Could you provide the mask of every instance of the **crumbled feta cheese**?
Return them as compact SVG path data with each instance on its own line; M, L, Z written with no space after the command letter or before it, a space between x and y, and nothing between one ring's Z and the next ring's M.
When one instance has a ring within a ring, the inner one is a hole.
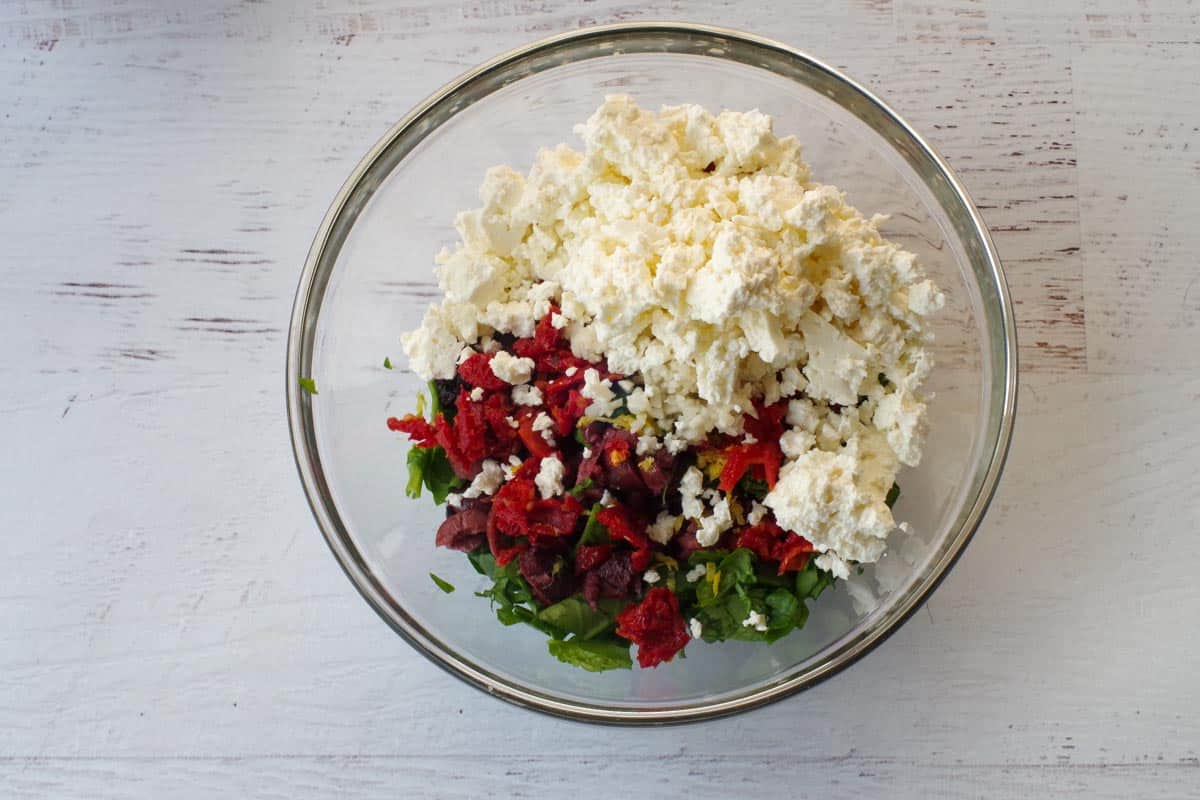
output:
M517 429L521 426L518 420L511 416L506 416L505 421L508 426L513 429Z
M402 336L402 344L410 360L410 367L414 372L427 380L453 378L458 357L464 344L449 327L444 308L440 306L433 306L428 309L419 328Z
M701 500L701 495L703 487L703 475L697 467L691 466L684 474L681 480L679 489L681 498L681 508L683 516L690 519L699 519L703 514L704 506Z
M701 639L703 632L703 627L701 622L696 618L691 618L689 621L689 631L692 639Z
M485 459L481 465L481 470L475 477L471 483L462 493L462 497L467 499L494 494L505 479L505 471L497 461L490 459Z
M707 570L704 564L698 564L690 569L685 576L686 580L690 583L694 583L696 582L705 576Z
M474 402L479 402L483 400L484 394L484 390L480 387L474 387L469 394L470 400Z
M542 391L538 387L528 384L514 386L511 391L511 398L514 404L520 406L540 406L544 399Z
M616 501L615 497L605 488L600 500L601 505L605 506L609 506L613 505Z
M638 456L651 455L659 450L661 445L660 441L655 437L651 435L644 435L639 437L636 446L636 453Z
M697 541L701 546L708 547L716 544L722 534L732 527L733 522L727 498L722 497L712 505L712 513L702 518L696 534Z
M767 508L756 500L752 502L751 508L746 517L748 524L752 526L758 525L761 522L768 512Z
M555 423L551 417L543 411L539 411L532 424L532 430L539 432L545 441L552 446L555 444L555 440L553 431Z
M592 452L591 448L584 446L582 453L582 458L587 459L592 457Z
M665 511L661 511L658 515L656 519L647 529L647 535L654 541L660 544L667 544L674 536L677 529L678 518Z
M481 192L482 207L458 215L459 245L438 255L437 276L447 298L402 340L414 372L427 379L453 377L457 359L476 351L493 353L492 372L515 386L529 381L534 363L502 351L492 332L527 337L548 312L576 356L638 379L621 385L633 433L662 432L661 447L676 455L715 432L743 433L743 414L756 401L789 400L780 480L766 500L781 525L809 537L832 569L873 558L894 522L881 501L900 464L915 465L921 458L927 399L919 390L931 367L927 317L945 306L945 295L923 275L915 256L879 236L880 217L864 218L835 187L812 182L795 138L775 136L770 118L758 112L711 114L696 106L667 106L657 112L641 109L627 96L612 96L576 131L585 145L582 154L564 146L541 151L527 177L505 166L488 171ZM589 416L609 417L623 402L596 369L586 369L583 391ZM706 517L698 472L696 486L685 494L685 516L699 520L704 537L719 536L718 498ZM650 456L655 437L639 437L638 456ZM530 391L513 392L514 403L537 406Z
M506 479L512 479L523 464L522 460L515 455L511 455L508 460L508 463L502 466L503 472Z
M745 444L754 444L758 442L757 438L748 432L744 434L742 442Z
M450 507L459 508L461 505L463 499L463 495L459 493L450 493L446 495L446 502Z
M534 480L542 499L548 499L562 494L564 490L563 479L565 471L562 461L556 456L551 455L541 460L538 473Z
M864 431L835 452L813 449L784 464L774 489L768 493L763 503L773 511L779 525L806 538L822 553L832 550L840 558L863 562L875 562L885 549L887 535L896 526L885 500L898 466L896 456L879 431Z
M643 576L644 581L649 584L657 584L661 579L659 572L653 569L650 569L645 572Z
M575 366L569 366L564 372L565 377L573 377L578 372L578 368Z
M630 392L637 386L633 381L626 379L622 379L618 381L618 386L626 393Z
M675 455L681 453L689 447L688 442L683 438L671 433L667 433L663 438L664 445L669 453Z
M751 627L760 632L764 632L768 630L767 617L762 613L755 611L751 611L746 619L742 623L744 627Z
M526 383L530 380L535 364L532 359L524 357L516 357L506 351L500 351L493 355L489 363L492 373L498 378L510 384L517 385Z
M600 378L599 372L595 369L590 368L585 371L584 376L585 383L580 392L583 397L591 401L585 412L589 416L604 418L609 416L622 404L613 391L609 380Z

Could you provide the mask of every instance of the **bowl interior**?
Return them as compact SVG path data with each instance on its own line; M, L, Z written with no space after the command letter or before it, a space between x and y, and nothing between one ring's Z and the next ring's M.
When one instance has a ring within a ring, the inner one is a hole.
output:
M688 714L822 675L840 654L897 623L914 595L930 587L970 534L971 514L998 443L1004 365L997 289L978 258L987 245L964 235L960 211L944 208L945 181L913 161L914 143L877 131L863 119L875 111L823 86L823 72L786 74L763 60L693 47L691 52L640 52L625 46L520 66L442 101L437 116L420 119L369 168L336 225L335 244L324 252L304 318L307 346L299 372L315 376L321 393L303 408L325 497L320 499L356 565L372 584L382 614L437 659L480 680L570 707ZM565 142L579 147L571 127L587 118L607 93L631 93L643 107L695 102L712 110L757 108L775 117L776 132L798 136L816 180L837 185L862 212L889 214L884 233L914 251L947 295L947 307L937 320L929 440L921 467L901 472L897 518L911 523L913 536L895 538L886 558L819 599L806 628L771 646L737 643L688 645L687 658L653 669L591 674L560 664L547 655L542 634L522 626L504 628L474 592L485 584L461 554L433 548L433 534L443 515L426 496L417 502L404 497L406 443L385 429L385 417L410 412L422 384L408 369L398 340L441 295L433 274L434 254L455 242L454 214L478 205L477 188L487 167L501 163L528 171L537 149ZM432 571L459 587L450 595L440 592L427 575ZM397 367L389 372L381 366L385 356Z

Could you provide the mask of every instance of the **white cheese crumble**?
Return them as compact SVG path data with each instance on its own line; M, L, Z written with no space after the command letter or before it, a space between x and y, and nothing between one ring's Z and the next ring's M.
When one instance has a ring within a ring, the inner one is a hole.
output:
M768 631L767 618L763 613L755 611L751 611L746 619L742 623L744 627L753 627L756 631L763 632Z
M577 132L584 144L583 153L564 146L540 151L528 176L502 166L488 171L480 191L482 206L456 219L461 242L438 256L437 274L446 299L427 312L420 327L402 337L413 371L425 379L452 377L465 345L495 353L497 332L525 337L553 306L551 324L567 337L576 356L638 379L623 401L633 415L630 431L659 433L662 448L675 455L714 432L743 436L743 413L757 401L789 400L780 480L764 501L781 525L810 539L820 554L816 562L840 573L849 561L875 561L894 522L883 501L899 467L920 462L927 402L919 388L931 368L927 317L945 306L946 298L918 267L915 257L879 235L883 217L864 218L836 187L813 182L795 138L775 136L770 117L755 111L710 113L693 104L645 111L627 96L610 96ZM708 515L701 496L702 474L685 475L683 516L699 521L698 539L715 541L724 523L719 498ZM610 382L588 368L582 391L590 417L609 417L621 404ZM492 371L507 383L527 383L534 363L500 351L492 359ZM513 392L514 401L533 406L531 391ZM654 452L644 435L637 444L639 457Z
M539 432L544 440L553 447L555 440L553 430L555 424L552 418L543 411L539 411L532 424L532 430Z
M712 504L712 513L701 520L699 528L696 533L696 538L700 545L708 547L716 544L721 535L732 527L733 522L727 498L721 497Z
M703 632L703 624L696 618L691 618L689 621L689 631L692 639L701 639Z
M485 459L481 465L481 470L475 477L471 483L462 493L462 498L476 498L481 496L494 494L505 480L505 471L497 461L490 459Z
M647 529L647 535L654 541L660 544L667 544L674 536L678 528L678 524L679 518L672 515L665 511L661 511L658 515L656 519Z
M750 510L746 517L748 525L755 526L761 522L768 512L765 506L757 501L753 501Z
M612 386L609 380L600 378L599 372L595 369L589 367L584 374L584 385L580 391L581 396L591 401L585 412L589 416L604 418L609 416L622 404L612 390Z
M661 443L657 438L651 435L643 435L638 438L636 446L636 454L639 456L652 455L660 449Z
M474 387L469 394L469 399L474 402L479 402L483 400L484 394L484 390L480 387Z
M514 356L506 351L501 351L494 354L489 363L492 373L498 378L510 384L517 385L526 383L530 380L535 364L533 360L529 358Z
M508 463L502 466L503 473L506 479L512 479L523 464L523 461L515 455L511 455L508 460Z
M643 576L644 581L649 584L656 584L661 580L661 576L657 570L651 569L645 572Z
M548 456L541 460L538 473L534 480L542 499L548 499L562 494L564 490L563 479L565 471L562 461L556 456Z
M683 516L690 519L698 519L703 515L704 507L701 497L703 486L703 475L698 468L692 466L686 471L681 480L679 489L681 498L681 508Z
M530 406L534 407L539 406L543 403L543 393L538 387L527 384L514 386L511 392L511 398L514 404L520 406Z
M690 569L685 575L685 579L690 583L694 583L696 582L705 576L707 570L704 564L698 564Z

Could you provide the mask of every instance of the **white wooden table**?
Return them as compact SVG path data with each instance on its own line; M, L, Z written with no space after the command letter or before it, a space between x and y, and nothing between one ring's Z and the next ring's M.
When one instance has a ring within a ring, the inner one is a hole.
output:
M837 797L1200 797L1200 141L1200 5L1167 2L863 0L825 11L826 3L495 0L324 0L316 3L137 0L10 0L0 4L0 536L0 797L374 796ZM448 677L401 642L362 602L331 558L306 508L291 461L281 397L285 328L299 266L326 205L363 151L414 102L476 61L545 34L598 22L662 18L701 20L761 32L806 49L872 85L941 149L980 202L1005 262L1019 317L1023 364L1019 424L1005 479L980 534L929 605L876 653L827 684L767 709L716 723L657 730L611 730L549 719L494 701Z

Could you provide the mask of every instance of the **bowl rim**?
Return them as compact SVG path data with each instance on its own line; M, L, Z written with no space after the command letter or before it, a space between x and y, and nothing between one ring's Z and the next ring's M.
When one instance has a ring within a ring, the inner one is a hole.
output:
M1009 450L1016 411L1018 373L1016 327L1011 299L1000 260L986 225L964 186L929 142L888 105L862 85L802 50L753 34L713 25L665 21L598 25L549 36L508 51L466 71L417 104L385 133L358 163L333 200L315 236L299 278L288 332L285 374L286 405L293 456L309 507L334 557L362 597L391 628L426 658L456 677L489 694L519 706L577 721L624 725L659 725L701 721L757 708L815 686L857 662L905 624L942 582L973 538L994 495ZM892 619L805 673L774 682L734 697L669 709L616 708L597 703L567 700L517 685L458 656L417 626L379 584L344 529L323 476L312 421L312 397L298 385L305 367L311 367L313 332L307 324L315 294L318 308L326 286L316 282L334 228L354 194L377 160L431 108L483 77L543 51L598 37L644 35L649 33L701 35L768 50L800 62L843 85L900 128L934 168L967 213L972 234L977 237L997 297L1003 333L1003 400L994 443L977 493L952 548L945 554L923 587L901 599Z

